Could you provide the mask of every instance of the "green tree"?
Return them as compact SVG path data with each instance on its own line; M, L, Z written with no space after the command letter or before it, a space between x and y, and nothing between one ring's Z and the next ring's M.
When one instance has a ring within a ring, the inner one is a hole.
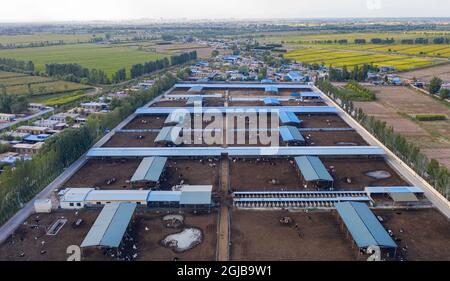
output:
M439 97L442 99L448 99L446 98L450 97L450 89L445 88L441 88L439 92Z
M438 78L439 77L435 77L430 80L430 81L428 89L431 94L435 94L439 92L441 88L443 82L442 79Z

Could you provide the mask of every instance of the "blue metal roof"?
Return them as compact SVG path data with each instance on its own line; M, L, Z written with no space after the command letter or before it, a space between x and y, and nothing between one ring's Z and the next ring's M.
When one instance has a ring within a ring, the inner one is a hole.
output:
M158 156L219 156L222 154L227 154L230 156L268 156L272 155L283 156L318 155L334 156L345 155L351 156L352 155L358 156L363 155L386 155L382 148L374 146L347 146L331 147L311 146L309 147L291 146L289 147L230 147L226 148L218 147L172 147L168 148L154 147L108 147L94 148L90 149L87 155L89 157L135 157Z
M148 196L147 201L150 202L179 202L181 197L181 191L151 191Z
M196 85L201 86L206 89L209 88L233 89L241 89L239 88L246 89L264 89L269 84L259 83L261 84L249 83L202 83L198 84L192 83L181 83L174 86L176 88L190 88ZM269 85L275 86L279 89L311 89L313 88L309 85L290 83L274 83Z
M359 248L365 248L372 245L390 248L394 248L398 247L366 204L355 202L341 202L335 204L336 209L352 236L355 242Z
M279 114L279 118L282 124L300 124L303 122L292 112L280 112Z
M301 172L303 176L306 181L325 181L332 182L333 179L319 158L315 156L299 156L295 158L297 166Z
M264 104L267 105L280 105L280 101L276 98L267 97L263 99Z
M136 207L136 203L124 203L114 203L106 204L97 218L81 245L81 247L85 247L100 246L104 247L117 248L120 244Z
M141 162L131 179L131 182L143 181L158 182L161 174L165 166L167 161L167 157L145 157Z
M199 85L194 85L187 91L190 92L201 92L203 90L203 86Z
M203 97L201 96L192 96L190 97L189 97L186 103L186 105L193 105L197 103L200 103L201 104L203 100Z
M278 91L278 87L273 85L269 85L265 87L265 92L277 93Z
M166 113L170 113L169 114L164 123L165 124L169 125L171 124L176 125L183 122L186 118L186 115L190 113L189 112L185 110L181 110L176 108L172 111Z
M162 142L166 142L175 144L179 144L180 138L180 133L182 129L183 128L174 126L172 127L163 127L159 133L154 141L155 143Z
M279 128L281 137L284 142L298 141L299 142L305 142L305 140L298 128L291 126L282 126Z
M23 141L32 142L42 142L46 140L46 139L51 136L48 134L41 134L37 135L29 135L23 139L25 140Z
M134 112L139 115L164 114L169 114L173 112L177 111L181 113L209 113L207 112L215 113L219 112L224 113L234 113L238 110L252 110L250 111L268 110L268 106L230 106L228 107L202 107L201 109L190 107L182 108L182 109L175 107L145 107L139 108ZM269 110L277 110L280 112L305 113L336 113L337 109L333 106L272 106Z
M424 193L422 189L420 187L410 186L384 186L382 187L366 187L365 190L368 193L417 193Z

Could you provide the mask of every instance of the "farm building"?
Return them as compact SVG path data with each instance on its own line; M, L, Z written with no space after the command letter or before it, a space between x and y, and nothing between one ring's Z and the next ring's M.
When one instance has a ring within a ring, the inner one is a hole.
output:
M44 144L44 142L38 142L33 144L21 143L13 145L13 148L17 153L22 154L32 155L36 153L41 149Z
M170 113L164 122L165 125L169 126L173 126L178 125L184 122L187 116L186 112L176 111L174 111Z
M203 90L203 86L197 85L193 85L188 91L188 93L192 94L196 93L194 94L198 94L202 92Z
M280 123L283 125L289 125L296 126L300 126L302 122L293 112L289 112L281 111L279 114Z
M16 117L16 116L17 115L13 114L0 113L0 121L9 122L13 121Z
M186 105L190 106L197 105L202 105L203 99L203 97L201 96L193 96L189 97L186 103Z
M279 106L280 104L280 103L279 99L275 98L274 98L266 97L268 98L264 98L263 101L265 106Z
M60 201L60 207L63 209L79 209L84 207L86 202L85 200L87 196L90 192L94 190L94 188L67 188L58 192L58 196Z
M167 159L166 157L145 157L141 162L131 179L131 183L135 186L139 186L143 184L146 185L150 183L154 184L158 183L161 176L164 170L166 165Z
M48 132L49 128L45 127L35 126L21 126L17 128L17 130L18 132L31 134L36 135L45 134Z
M335 204L335 207L338 214L343 223L352 237L356 245L360 249L366 249L371 246L377 246L390 252L394 251L394 256L397 248L397 245L384 228L380 222L365 203L355 202L340 202Z
M297 167L300 172L306 187L312 184L317 188L333 188L333 184L334 180L325 167L322 162L318 157L314 156L299 156L294 158L297 165Z
M180 143L180 134L183 128L175 126L170 126L172 127L163 127L161 131L159 133L154 141L155 143L164 145L169 146L179 145Z
M91 247L114 248L118 248L128 227L136 207L136 204L132 203L112 203L105 206L102 210L91 228L81 244L81 248Z
M305 139L304 138L297 127L291 126L282 126L278 129L280 130L280 135L283 142L286 143L293 145L305 145L306 143Z

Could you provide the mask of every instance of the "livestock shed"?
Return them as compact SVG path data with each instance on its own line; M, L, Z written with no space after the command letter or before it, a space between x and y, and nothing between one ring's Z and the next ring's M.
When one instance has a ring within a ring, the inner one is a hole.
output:
M377 246L384 249L393 250L395 257L395 252L397 248L397 245L384 228L384 227L365 203L355 202L340 202L335 204L336 211L359 249L366 249L370 246Z
M193 207L195 208L208 207L211 205L212 185L183 185L181 188L180 206L185 207Z
M303 145L307 143L297 127L291 126L281 126L279 130L280 130L280 135L283 142L288 143L294 145Z
M182 128L177 126L171 126L169 127L163 127L159 133L154 141L154 142L158 144L169 145L179 145L180 143L180 138L181 140L180 134L182 130Z
M64 209L79 209L84 207L86 198L89 193L95 190L94 188L68 188L58 191L58 195L60 203L60 207Z
M102 205L106 205L112 203L116 203L125 202L134 203L138 205L143 205L145 206L147 202L147 198L150 191L148 190L92 190L86 197L84 201L85 205L87 206Z
M424 193L422 189L418 187L412 186L384 186L380 187L366 187L365 190L369 196L370 196L375 200L382 200L386 198L390 198L393 202L393 205L400 205L404 206L420 204L419 198L423 198Z
M204 87L200 85L193 85L188 91L188 93L201 93L203 91Z
M166 208L169 207L179 207L180 200L181 196L181 191L150 191L150 192L147 199L147 206L151 208L154 207Z
M81 248L91 247L114 248L118 248L128 227L136 207L136 203L112 203L105 206L102 210L85 238L81 244Z
M295 160L297 167L300 172L303 179L305 183L305 187L311 184L314 184L316 188L333 188L334 181L332 177L329 173L326 168L318 157L314 156L296 156Z
M203 101L203 97L201 96L193 96L189 97L186 103L186 105L190 106L197 105L201 105Z
M130 180L133 186L143 184L145 185L151 183L158 183L161 176L166 166L167 161L167 157L145 157L141 162Z
M267 97L263 99L264 105L269 106L279 106L280 104L280 103L279 99L270 97Z
M268 86L267 86L264 88L266 93L268 93L277 94L278 92L278 87L276 86L270 85Z
M288 112L283 111L279 112L279 118L282 125L289 125L296 126L300 126L302 122L293 112Z
M181 111L172 111L168 116L165 121L164 124L170 126L178 125L179 124L184 123L184 120L185 122L187 112Z

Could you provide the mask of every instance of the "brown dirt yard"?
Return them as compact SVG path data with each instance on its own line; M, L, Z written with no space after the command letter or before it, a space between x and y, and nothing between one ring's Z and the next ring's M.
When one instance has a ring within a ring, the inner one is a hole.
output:
M375 213L383 218L385 228L392 230L396 238L400 239L397 243L406 260L415 261L450 261L450 221L435 209L420 209L416 210L406 210L388 211L376 210ZM402 248L406 246L406 253Z
M167 116L168 115L141 115L143 116L138 116L125 126L124 129L159 129L163 127L164 127L164 121L166 120Z
M450 120L425 122L417 121L405 116L405 114L413 115L416 114L445 114L450 117L450 108L440 103L427 95L421 94L409 88L405 87L374 86L370 88L376 92L377 101L371 102L355 102L355 106L362 108L364 112L375 117L379 120L387 122L388 125L393 127L395 131L405 136L411 142L417 145L428 157L433 158L450 168Z
M130 180L140 163L142 159L130 158L124 159L89 159L87 163L68 180L63 185L63 187L97 187L101 189L106 189L113 190L118 189L131 188L131 185L125 181ZM109 185L105 182L115 177L117 181Z
M184 181L184 184L195 185L213 185L213 190L217 190L219 186L220 168L220 160L212 158L184 159L170 158L166 167L166 179L162 185L162 189L170 189L172 186L180 184L181 181Z
M231 189L234 191L261 191L268 190L272 191L284 189L285 190L298 190L302 185L301 180L297 173L297 169L294 162L286 158L270 159L270 161L258 161L255 159L246 158L248 159L230 160L230 179ZM275 179L275 183L271 182Z
M202 243L187 251L180 253L174 252L172 249L162 246L161 241L168 235L182 231L182 228L177 229L171 228L167 228L162 219L166 213L158 213L146 211L141 213L136 214L136 220L138 248L139 254L137 260L150 261L150 260L165 261L172 261L175 257L182 261L214 261L216 256L217 232L217 213L213 212L209 214L199 214L195 215L186 213L182 214L184 217L184 227L195 227L202 230L203 238Z
M308 128L349 128L350 126L341 118L336 114L297 114L297 117L301 120L303 120L301 127Z
M419 80L428 82L434 77L438 77L444 80L445 81L450 81L450 64L444 64L446 65L441 65L422 69L409 71L405 72L399 73L399 76L404 79L411 79L415 77Z
M352 243L350 239L346 238L344 232L341 230L337 220L330 212L307 212L267 211L251 211L233 210L231 214L232 218L231 229L231 259L238 261L254 260L257 261L278 260L309 261L332 261L355 260L357 255L357 250L352 248ZM283 216L290 216L295 222L290 226L282 225L279 221ZM298 228L294 227L297 223Z
M80 245L99 214L100 210L86 209L81 209L77 215L75 211L61 210L48 214L35 214L29 217L4 243L0 245L0 260L5 261L64 261L69 257L66 253L67 247L71 245ZM46 232L58 218L64 218L68 220L56 235L47 235ZM94 260L109 260L99 252L88 258ZM80 218L83 219L83 223L77 227L73 224Z
M334 185L336 189L347 190L362 190L368 186L408 186L409 184L404 180L386 163L384 159L372 158L321 158L325 166L333 177L335 181ZM366 172L377 171L380 170L390 172L391 177L384 179L376 179L366 175ZM350 178L350 182L346 181Z

